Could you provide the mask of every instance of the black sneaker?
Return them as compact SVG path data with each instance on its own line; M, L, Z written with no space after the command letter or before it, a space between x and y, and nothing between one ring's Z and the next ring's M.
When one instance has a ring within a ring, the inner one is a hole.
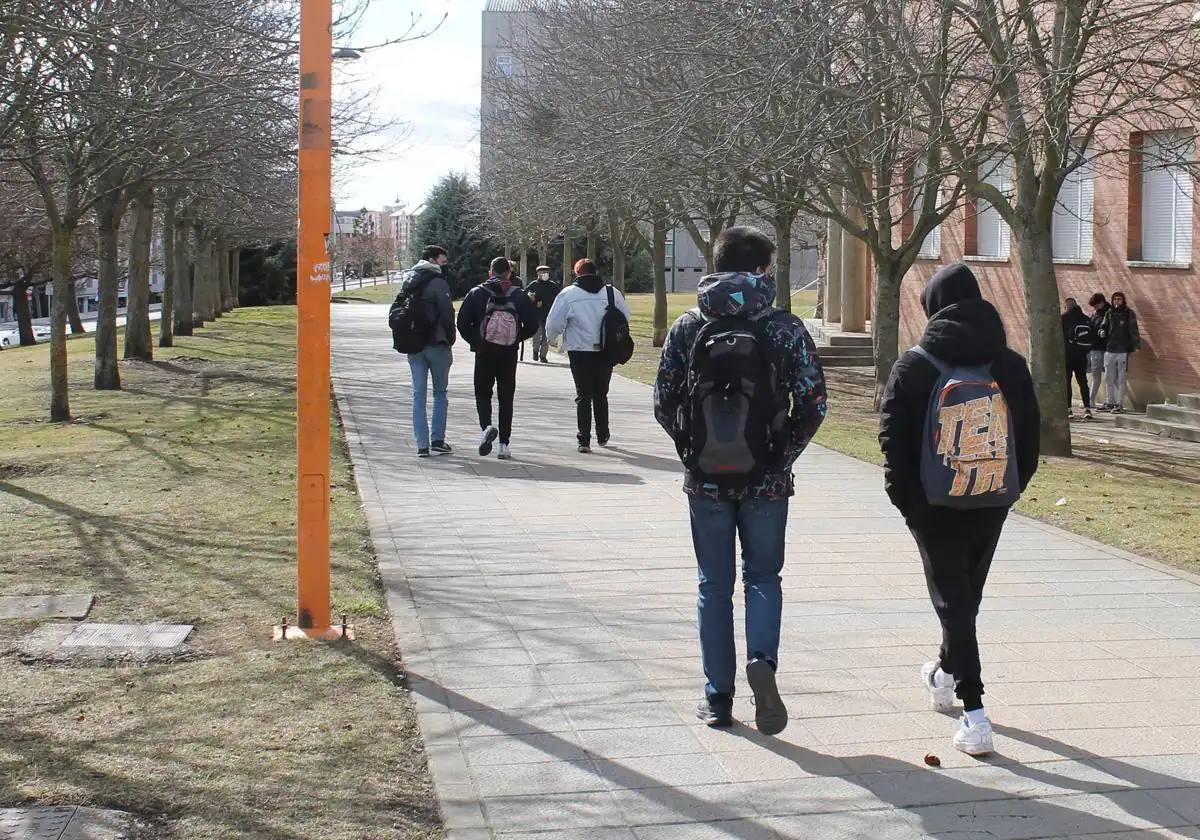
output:
M753 659L746 668L747 679L754 696L757 729L763 734L772 736L780 733L786 728L788 721L787 711L777 687L775 668L770 662L764 659Z
M444 441L434 441L431 446L432 451L438 454L451 454L454 448Z
M419 448L417 451L417 456L420 458L426 458L430 457L430 449L426 447L427 448Z
M598 438L597 442L600 447L605 448L609 445L610 438L605 437L603 438Z
M582 454L590 454L592 451L590 445L581 443L578 447L577 451Z
M733 725L732 707L733 703L732 697L725 695L706 695L697 706L696 717L710 727L729 727Z
M548 363L548 358L547 358L543 356L540 360L542 364Z

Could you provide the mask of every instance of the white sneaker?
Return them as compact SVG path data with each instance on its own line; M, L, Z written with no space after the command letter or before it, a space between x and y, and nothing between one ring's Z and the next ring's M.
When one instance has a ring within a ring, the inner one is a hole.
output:
M931 709L940 712L948 712L954 709L956 701L955 691L952 677L939 669L941 664L937 661L932 661L925 664L921 670L922 683L929 692Z
M479 447L478 452L481 457L485 457L491 453L494 441L497 439L499 432L495 426L490 426L481 431Z
M503 460L512 460L512 456L510 448L508 444L502 444L499 445L498 459Z
M965 715L960 720L959 730L955 735L953 741L955 748L964 753L973 756L983 756L992 753L994 749L992 724L987 718L974 726L970 725Z

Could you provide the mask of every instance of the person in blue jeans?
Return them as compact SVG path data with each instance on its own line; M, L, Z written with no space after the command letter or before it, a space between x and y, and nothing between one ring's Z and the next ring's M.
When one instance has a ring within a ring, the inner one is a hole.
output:
M776 735L787 726L787 712L776 683L783 595L781 583L790 497L794 495L793 464L812 439L827 413L825 383L815 344L799 318L774 308L776 285L770 271L776 247L764 234L750 227L732 227L720 234L715 247L715 273L700 280L697 309L677 319L666 339L654 391L655 417L672 439L685 465L685 480L699 580L698 617L705 688L696 716L711 727L731 726L738 660L735 646L733 596L737 575L737 546L740 538L747 641L746 678L754 697L756 725L763 734ZM704 351L714 347L742 354L737 376L727 376L729 362L701 361ZM756 444L766 436L773 442L764 454ZM757 458L751 466L746 456L752 452ZM713 475L736 468L738 474Z
M413 401L412 422L418 457L430 457L431 453L449 454L454 450L445 440L448 411L448 393L449 375L453 360L452 348L456 338L455 321L451 292L446 276L447 252L440 247L430 246L424 249L420 260L408 274L404 284L421 284L420 301L426 308L425 322L431 325L426 347L421 351L407 356L412 378ZM433 399L432 422L427 415L428 387L432 379Z

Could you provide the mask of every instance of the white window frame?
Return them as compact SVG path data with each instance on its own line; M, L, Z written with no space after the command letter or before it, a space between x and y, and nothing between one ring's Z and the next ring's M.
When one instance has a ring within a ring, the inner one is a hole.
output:
M924 181L926 177L927 167L924 160L918 160L913 169L913 196L912 209L914 224L920 217L923 212ZM924 239L918 253L918 258L925 259L941 259L941 224L939 223ZM940 194L940 183L937 193Z
M1142 152L1142 262L1175 265L1190 265L1192 261L1192 238L1194 185L1190 165L1195 161L1194 136L1191 130L1144 134Z
M1008 260L1011 255L1011 229L998 210L985 200L977 198L976 209L976 254L970 256L998 260ZM1000 152L992 155L979 167L978 174L980 180L994 187L1008 197L1013 192L1013 159L1008 153Z
M1095 173L1094 160L1089 156L1083 163L1068 175L1060 189L1054 210L1052 234L1053 258L1058 261L1078 263L1091 263L1094 251L1094 207Z

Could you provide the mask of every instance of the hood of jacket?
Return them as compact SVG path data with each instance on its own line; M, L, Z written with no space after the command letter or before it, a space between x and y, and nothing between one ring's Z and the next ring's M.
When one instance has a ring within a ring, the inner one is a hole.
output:
M502 295L507 294L515 285L510 281L506 281L502 278L491 276L480 286L493 294Z
M922 294L922 303L930 317L920 346L933 355L951 364L980 365L992 362L1007 348L1006 333L999 313L991 303L983 299L975 276L967 266L960 263L943 268L932 276Z
M1074 327L1082 325L1090 325L1090 320L1084 313L1079 305L1074 305L1061 315L1064 334L1068 334Z
M444 272L443 267L433 262L426 260L419 260L410 270L410 274L427 273L431 273L440 276L444 276Z
M711 319L736 316L741 317L755 317L773 306L776 296L776 286L773 278L766 275L756 275L744 272L720 272L703 277L698 286L698 304L702 314Z
M591 294L596 294L603 290L604 286L606 285L600 276L592 274L584 274L576 277L573 283Z

